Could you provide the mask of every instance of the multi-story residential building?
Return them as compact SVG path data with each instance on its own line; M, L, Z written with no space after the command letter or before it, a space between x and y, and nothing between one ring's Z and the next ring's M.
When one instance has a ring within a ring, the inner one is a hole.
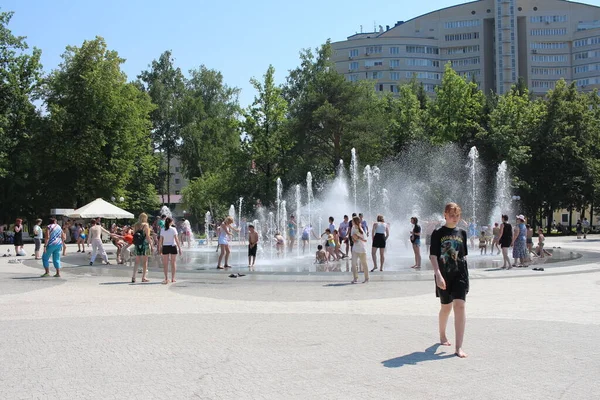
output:
M181 191L184 187L188 185L188 180L184 177L181 162L178 157L175 157L170 160L170 180L169 184L170 192L170 196L166 194L159 194L159 203L169 206L174 216L179 217L184 216L184 212Z
M380 27L378 32L358 33L342 41L333 43L333 58L337 71L345 75L349 81L369 79L374 80L376 90L396 92L399 83L415 77L423 83L426 91L431 92L441 81L445 65L448 61L460 75L475 79L484 91L492 90L501 94L507 92L520 76L524 78L532 92L540 95L553 88L560 78L575 82L583 91L600 87L600 7L563 0L480 0L445 8L405 21L399 21L393 26Z

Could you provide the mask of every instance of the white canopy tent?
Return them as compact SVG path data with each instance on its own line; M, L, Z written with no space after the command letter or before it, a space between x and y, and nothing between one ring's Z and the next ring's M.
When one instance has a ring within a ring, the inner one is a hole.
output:
M93 218L98 217L110 219L130 219L135 218L133 214L114 205L106 201L101 198L97 198L96 200L75 210L67 216L70 218Z

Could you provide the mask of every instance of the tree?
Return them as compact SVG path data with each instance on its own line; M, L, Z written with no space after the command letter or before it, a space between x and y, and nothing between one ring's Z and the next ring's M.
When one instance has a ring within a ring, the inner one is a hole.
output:
M282 96L282 90L275 85L274 78L275 69L270 65L264 77L264 83L254 78L250 80L257 93L253 103L244 113L244 121L243 125L247 150L252 160L252 167L259 192L268 198L272 198L274 182L276 178L285 174L285 162L286 154L290 149L292 144L287 134L285 125L287 109L287 102Z
M436 87L436 98L433 102L431 110L431 120L430 133L432 142L441 143L456 142L464 146L474 139L483 129L483 108L485 100L483 94L474 82L468 82L457 74L448 62L445 67L444 75L440 86Z
M138 85L148 93L155 107L151 114L152 128L152 139L154 150L160 152L163 157L160 158L159 175L161 180L157 186L162 194L166 188L167 203L170 203L170 180L171 174L170 165L172 158L178 155L181 138L182 116L182 108L185 89L185 81L180 69L175 67L171 51L164 51L158 60L153 60L149 70L142 72L138 77Z
M184 172L188 179L200 178L205 172L217 171L227 167L223 164L230 154L240 148L240 134L238 117L240 113L238 99L239 89L229 87L224 83L222 74L216 70L208 69L203 65L196 69L190 71L190 77L187 81L182 110L182 132L180 154Z
M124 60L114 51L108 50L104 39L98 37L93 40L84 42L81 47L69 46L63 56L63 63L48 79L46 98L48 110L48 132L44 137L47 153L44 164L44 179L40 184L49 204L66 207L80 206L97 197L107 198L124 196L127 202L131 200L125 188L136 188L141 199L136 203L139 208L155 204L156 195L146 184L148 179L155 179L150 136L151 123L149 117L153 107L148 96L131 83L127 83L125 74L119 69ZM145 164L145 173L140 173L141 163Z
M41 151L32 145L41 130L40 116L32 102L38 97L41 85L42 69L40 62L41 51L35 48L30 53L24 37L14 36L8 27L13 14L12 12L0 12L0 205L0 222L19 216L33 215L37 201L28 197L36 191L36 175L40 168L36 160Z
M530 178L531 190L536 199L543 199L546 203L546 210L550 223L553 210L560 207L571 209L582 207L586 199L591 198L594 185L597 180L592 167L598 139L597 129L594 125L593 110L590 106L589 97L578 92L574 83L569 85L563 80L559 80L554 90L548 92L546 99L547 110L542 116L540 128L536 136L531 139L531 174Z

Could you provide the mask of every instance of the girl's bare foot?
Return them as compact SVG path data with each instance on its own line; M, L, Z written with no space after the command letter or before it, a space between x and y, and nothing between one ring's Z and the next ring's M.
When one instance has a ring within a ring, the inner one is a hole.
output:
M461 348L456 350L455 355L459 357L460 358L467 358L468 356L464 351L463 352Z
M448 339L444 337L440 339L440 345L445 346L451 346L451 344L448 340Z
M175 278L172 278L171 282L174 283L176 282Z
M166 279L162 281L162 284L166 284L165 285L169 283L170 282Z

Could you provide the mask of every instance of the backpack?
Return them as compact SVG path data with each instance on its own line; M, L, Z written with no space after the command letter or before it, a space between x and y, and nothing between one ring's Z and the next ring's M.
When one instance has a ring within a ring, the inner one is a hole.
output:
M134 235L133 236L133 244L137 247L139 248L144 246L145 238L145 234L143 230L141 229L137 231L136 231Z

